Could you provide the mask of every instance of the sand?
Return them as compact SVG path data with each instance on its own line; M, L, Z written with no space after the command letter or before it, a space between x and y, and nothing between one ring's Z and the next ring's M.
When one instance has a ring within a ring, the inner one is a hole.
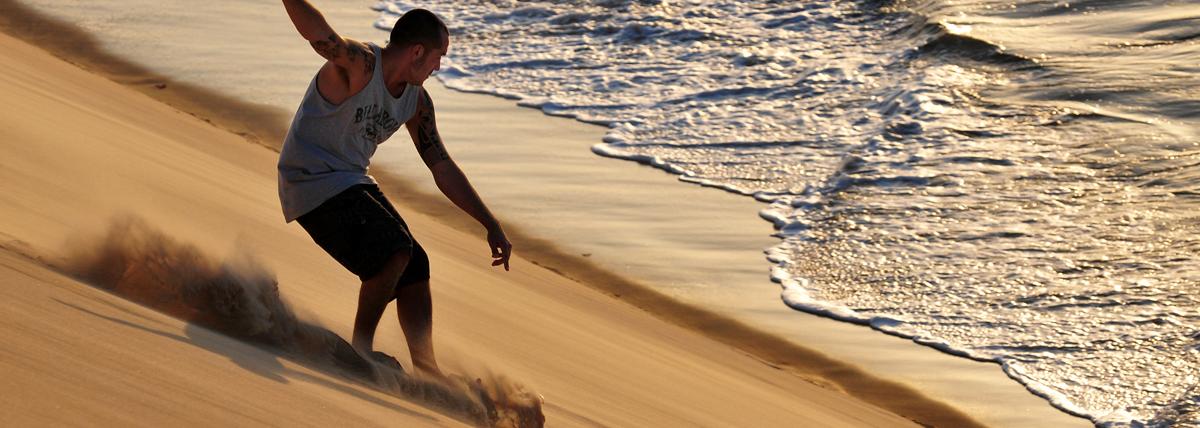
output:
M278 280L279 291L301 317L345 337L350 332L357 281L315 246L297 225L283 223L276 198L273 151L5 35L0 35L0 155L5 159L0 171L0 271L5 283L0 335L7 345L0 356L5 424L188 424L324 425L330 423L408 425L460 424L462 418L411 399L395 397L313 365L306 365L151 310L64 274L59 258L119 217L134 215L155 229L216 259L247 253ZM724 343L680 324L680 319L699 314L681 306L671 322L580 282L587 269L576 272L577 281L516 255L511 273L493 269L480 233L465 233L436 218L399 207L430 255L434 269L435 334L439 356L449 369L473 376L503 375L545 396L546 419L551 426L604 425L627 426L905 426L913 423L883 405L929 424L970 425L970 419L909 389L876 379L806 350ZM810 360L833 364L826 377L769 364L771 354L791 350ZM378 333L377 348L407 359L402 337L390 309ZM868 402L838 391L852 380L885 392ZM730 327L726 320L696 319L696 326Z
M842 382L851 394L872 401L896 395L873 380L862 383L861 370L843 370L850 363L962 410L989 426L1086 426L1088 421L1058 411L1005 376L996 364L966 360L868 329L790 310L779 301L779 286L770 282L761 249L776 243L769 224L753 214L763 205L749 198L678 182L675 177L650 167L598 157L586 149L600 139L606 128L543 115L535 109L515 108L512 100L446 90L432 80L426 84L437 100L442 131L460 165L465 168L527 258L673 322L694 329L787 368L824 377L853 373ZM320 59L296 35L279 4L215 0L200 8L183 1L0 0L0 26L53 52L68 52L70 61L267 146L275 146L292 110ZM391 197L410 212L415 210L474 235L479 227L438 196L427 173L403 137L380 147L372 173L386 172ZM386 33L370 27L378 15L364 3L317 3L336 28L353 38L381 42ZM650 287L670 298L645 300L626 291ZM44 16L21 12L23 3L70 25L48 25ZM733 318L768 337L728 324ZM678 301L706 311L676 310ZM814 358L806 349L819 349L827 358ZM712 314L724 320L718 329L713 325Z

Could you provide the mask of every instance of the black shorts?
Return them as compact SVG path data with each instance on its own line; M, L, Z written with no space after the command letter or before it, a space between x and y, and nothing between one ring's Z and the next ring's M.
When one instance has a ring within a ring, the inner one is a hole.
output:
M412 237L404 221L376 185L358 184L336 195L297 219L300 224L316 243L343 266L364 281L376 275L396 252L410 252L410 261L398 282L397 288L429 279L429 263L427 254Z

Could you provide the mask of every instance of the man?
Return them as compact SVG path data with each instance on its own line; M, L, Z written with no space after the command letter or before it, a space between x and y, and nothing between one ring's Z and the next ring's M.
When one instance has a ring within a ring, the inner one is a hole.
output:
M449 32L443 21L427 10L415 9L403 15L393 28L386 48L342 38L330 27L318 10L304 0L283 0L285 8L297 30L327 62L319 69L296 113L279 159L279 192L286 221L297 220L319 246L362 280L351 345L361 352L376 359L387 355L373 351L374 332L387 305L394 299L415 370L439 378L444 377L435 361L431 333L432 319L428 257L409 232L408 228L366 171L377 146L405 124L417 150L444 195L485 227L495 266L502 265L508 271L511 246L502 229L447 152L437 130L432 101L422 84L439 66L449 47Z

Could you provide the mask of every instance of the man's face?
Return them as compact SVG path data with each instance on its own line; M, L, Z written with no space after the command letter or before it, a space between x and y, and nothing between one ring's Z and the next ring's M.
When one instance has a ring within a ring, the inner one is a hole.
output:
M449 40L448 36L443 36L441 46L433 49L429 49L422 46L421 49L422 52L413 63L413 72L414 84L421 85L435 71L439 70L441 59L448 52L449 44Z

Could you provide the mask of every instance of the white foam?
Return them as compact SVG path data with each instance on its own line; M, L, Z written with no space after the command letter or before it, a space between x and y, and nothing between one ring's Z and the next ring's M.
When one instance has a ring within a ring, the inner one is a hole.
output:
M781 297L785 304L794 309L842 321L858 324L869 325L872 320L868 317L864 316L845 306L819 300L812 298L809 292L805 289L804 285L807 281L801 278L793 279L783 273L777 274L777 269L772 270L772 280L778 282L783 288Z
M609 144L599 143L592 146L592 151L597 154L603 156L629 160L659 168L672 173L683 175L688 173L686 170L671 164L655 156L632 154L617 149Z
M966 358L998 362L1025 361L1029 375L1009 374L1058 407L1099 421L1148 421L1158 404L1171 401L1185 385L1186 370L1153 362L1172 358L1200 366L1185 330L1200 328L1196 293L1180 292L1200 281L1195 255L1179 250L1200 245L1187 226L1200 204L1194 196L1200 177L1192 171L1195 131L1192 102L1169 94L1195 93L1193 80L1168 78L1197 71L1151 55L1161 50L1181 59L1197 54L1196 45L1171 42L1136 51L1137 60L1124 62L1114 48L1074 43L1075 37L1093 41L1098 27L1124 29L1104 37L1145 37L1128 23L1182 31L1200 7L1143 5L1145 12L1130 12L1118 1L1096 6L1092 12L1113 21L1056 11L1045 16L1075 24L1064 38L1051 25L1007 27L1006 13L1041 22L1042 3L957 2L911 2L885 12L856 2L758 3L723 0L707 2L618 2L445 2L435 10L451 23L456 44L438 77L450 88L505 96L550 114L610 126L604 141L590 148L597 155L639 162L679 176L679 180L748 196L769 205L757 214L774 226L781 243L767 252L785 304L795 309L863 325ZM380 1L377 28L387 28L411 3ZM1124 78L1120 91L1104 78L1108 72L1149 66ZM1074 67L1063 58L1079 59L1088 72L1044 72L1050 67ZM1028 30L1058 45L1024 44L1018 36ZM1039 55L1019 49L1056 49L1050 60L1028 61ZM1130 416L1110 414L1108 402L1120 402ZM1118 395L1097 386L1116 382L1128 386ZM1142 103L1126 109L1119 104L1135 96ZM1101 102L1077 100L1094 95L1109 96Z

